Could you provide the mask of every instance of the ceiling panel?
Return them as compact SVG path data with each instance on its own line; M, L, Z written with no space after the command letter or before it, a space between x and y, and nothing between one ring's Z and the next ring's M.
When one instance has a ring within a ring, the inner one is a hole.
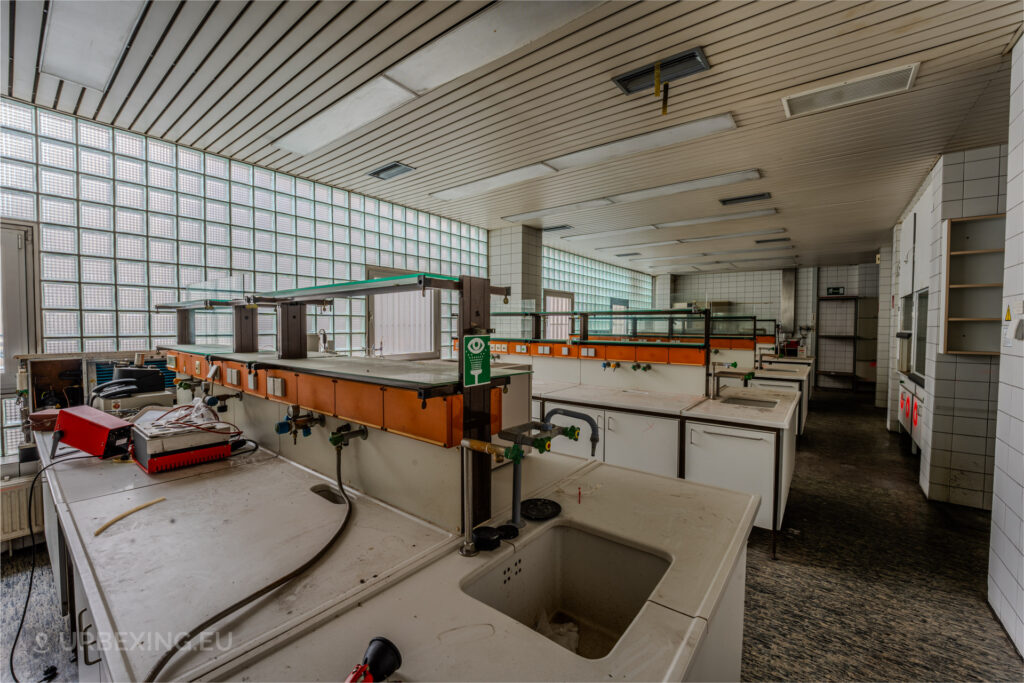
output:
M211 0L149 2L106 94L38 73L45 3L34 0L2 0L0 11L15 31L3 31L3 91L6 95L491 228L508 226L501 217L754 167L762 172L761 180L545 217L527 223L536 226L570 223L575 229L545 236L548 244L633 267L641 265L594 248L645 241L785 227L800 264L848 263L871 257L941 152L1006 142L1008 112L1009 44L1021 24L1023 0L968 2L925 1L745 2L606 2L530 44L420 96L348 136L303 156L275 148L274 142L425 45L487 10L491 2L314 2L215 2ZM597 145L726 112L733 115L737 129L584 168L569 169L463 200L440 201L432 193ZM914 87L903 94L787 121L780 97L913 62L921 64ZM671 83L667 116L653 93L621 94L611 77L699 45L707 53L711 70ZM767 206L778 209L776 215L614 236L617 229L746 211ZM643 256L754 248L752 236L641 250ZM416 170L386 182L367 176L368 171L393 161L405 162ZM723 208L720 198L769 191L770 200ZM563 237L592 232L594 239L567 241ZM688 272L662 264L649 272ZM707 267L753 268L758 262Z

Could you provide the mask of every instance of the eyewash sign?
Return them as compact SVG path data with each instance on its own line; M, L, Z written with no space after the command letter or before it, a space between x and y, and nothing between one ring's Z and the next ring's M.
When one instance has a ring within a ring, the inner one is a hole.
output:
M464 371L463 383L465 387L470 387L489 384L491 379L490 364L490 335L472 335L463 337L463 349Z

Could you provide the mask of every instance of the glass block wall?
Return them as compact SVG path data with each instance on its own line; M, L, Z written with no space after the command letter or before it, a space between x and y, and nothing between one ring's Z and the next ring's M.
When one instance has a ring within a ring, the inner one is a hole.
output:
M630 309L648 309L652 306L653 284L652 276L546 246L543 248L542 283L543 288L574 292L576 310L604 311L611 310L611 298L627 300Z
M487 276L487 238L484 229L342 190L7 99L0 99L0 217L39 223L44 352L139 350L174 341L174 313L156 312L155 305L185 298L189 285L236 275L249 276L257 292L366 278L366 268L376 266L444 274ZM361 349L366 345L364 300L339 300L331 310L311 310L313 327L333 335L337 349ZM230 341L230 315L213 313L197 316L197 337L208 344ZM457 304L454 292L442 292L442 339L451 338ZM260 316L260 347L274 347L274 314Z

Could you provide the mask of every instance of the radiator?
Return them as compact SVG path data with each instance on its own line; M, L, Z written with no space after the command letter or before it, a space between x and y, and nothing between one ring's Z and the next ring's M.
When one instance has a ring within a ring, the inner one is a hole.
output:
M2 534L0 541L8 541L29 535L28 520L28 508L29 489L33 476L26 476L17 478L3 484L0 490L0 527ZM39 534L43 529L43 506L42 481L40 478L32 501L33 505L32 518L34 531Z

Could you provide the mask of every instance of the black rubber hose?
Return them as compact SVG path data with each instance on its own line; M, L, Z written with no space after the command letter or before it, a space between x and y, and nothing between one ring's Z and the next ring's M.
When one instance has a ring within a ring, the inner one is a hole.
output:
M316 564L334 545L342 537L351 516L352 505L343 488L341 477L341 453L340 448L337 452L337 482L340 496L344 500L346 507L345 515L338 529L328 542L309 560L294 570L224 609L206 620L183 636L168 650L152 668L146 677L147 682L152 683L179 650L209 627L256 600L294 579Z
M68 462L76 460L92 459L96 456L87 455L83 456L53 460L48 464L40 468L33 478L30 488L28 500L28 521L31 549L31 565L29 581L24 603L18 627L12 643L9 655L9 666L13 680L18 683L18 679L14 669L14 656L16 647L22 631L33 586L35 569L37 562L35 547L35 541L32 518L33 498L34 490L39 477L44 471L58 463ZM50 549L52 553L56 549Z

